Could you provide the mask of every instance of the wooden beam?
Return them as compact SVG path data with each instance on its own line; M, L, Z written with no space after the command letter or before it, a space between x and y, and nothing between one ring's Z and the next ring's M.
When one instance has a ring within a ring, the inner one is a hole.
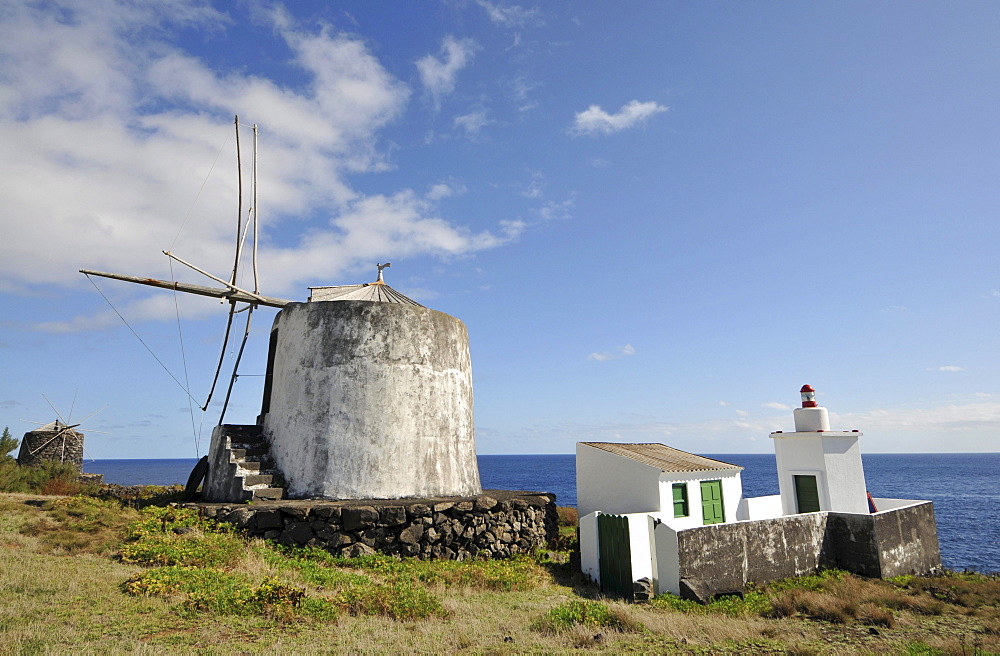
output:
M228 289L176 282L112 273L89 270L79 270L86 275L91 275L178 291L199 295L226 299L258 305L281 308L293 302L285 299L254 295Z

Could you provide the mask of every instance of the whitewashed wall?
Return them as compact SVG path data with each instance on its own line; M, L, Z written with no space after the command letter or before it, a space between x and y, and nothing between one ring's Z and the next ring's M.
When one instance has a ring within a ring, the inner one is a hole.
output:
M277 316L271 385L263 425L275 461L286 478L291 496L348 499L386 499L407 497L470 496L481 493L474 438L472 379L467 332L463 323L454 317L424 307L367 301L333 301L289 304Z
M581 516L600 510L610 513L623 514L638 512L654 512L660 510L659 469L577 442L576 466L577 486L577 508Z
M703 525L701 488L700 481L721 480L725 521L729 522L736 521L742 492L741 473L736 470L719 470L711 472L686 473L674 472L661 472L660 477L660 499L657 510L662 521L676 530ZM689 515L685 517L674 517L672 487L674 483L686 483L688 491Z
M865 481L859 443L860 432L798 432L794 433L773 433L780 492L784 514L797 514L797 507L793 475L816 475L821 509L840 512L868 513Z

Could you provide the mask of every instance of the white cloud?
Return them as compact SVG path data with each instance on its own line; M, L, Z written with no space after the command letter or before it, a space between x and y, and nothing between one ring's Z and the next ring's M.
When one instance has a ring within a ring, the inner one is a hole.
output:
M0 27L0 130L12 136L0 151L5 206L0 243L0 282L4 289L26 294L39 285L82 287L77 267L167 277L170 271L158 251L168 249L221 275L232 250L230 218L236 196L232 116L240 112L242 124L259 123L262 224L260 263L266 294L296 298L304 283L333 281L360 262L407 254L460 254L507 244L525 229L522 221L503 222L493 230L474 231L440 217L434 202L450 193L442 186L433 186L424 197L407 189L367 197L351 187L350 173L383 171L390 165L376 146L380 130L401 115L411 94L408 86L391 75L360 39L342 33L304 30L281 10L262 13L286 45L289 64L298 67L308 82L295 88L239 70L216 69L164 39L174 27L209 34L225 29L229 19L198 1L172 0L156 3L62 1L5 7ZM428 66L430 84L443 93L471 55L471 43L446 39L445 62ZM173 317L172 300L126 301L143 318ZM101 314L43 326L47 330L76 330L106 326L116 318ZM199 313L198 305L185 303L182 311ZM300 227L284 230L293 219ZM306 233L296 242L288 236ZM124 294L142 294L140 287Z
M770 409L785 411L791 410L791 408L785 404L778 402L768 402L762 404L762 407Z
M838 415L832 414L832 418L842 425L863 430L870 435L880 431L910 431L926 433L963 432L988 430L994 435L1000 432L1000 402L979 402L961 405L957 404L923 408L911 408L895 407L887 409L877 409L866 412Z
M537 210L540 217L545 221L562 220L567 220L572 218L571 210L575 203L575 196L561 202L550 201Z
M656 114L668 111L668 107L660 105L654 101L644 102L634 100L624 105L616 114L609 114L597 105L591 105L588 109L576 114L572 131L577 134L609 134L621 131L643 123Z
M595 352L588 355L588 359L589 359L601 362L613 360L623 357L634 355L636 351L630 344L626 344L625 346L621 347L614 352Z
M720 400L719 403L720 406L728 406L729 404L729 403L723 400Z
M449 34L442 42L440 59L429 54L418 60L416 64L422 83L434 100L435 106L440 106L441 97L454 91L456 78L459 71L471 63L475 52L478 48L477 44L472 39L457 39Z
M463 129L470 134L478 134L482 128L493 122L488 119L486 111L479 111L455 117L454 122L455 126Z
M928 368L927 371L955 372L964 371L963 367L952 365L946 365L944 366Z
M437 200L465 193L466 189L465 186L454 182L439 183L432 186L426 194L427 199L432 200Z
M540 8L534 7L529 9L522 6L503 3L491 3L486 0L477 0L477 4L485 9L491 21L495 24L507 27L516 27L539 22Z

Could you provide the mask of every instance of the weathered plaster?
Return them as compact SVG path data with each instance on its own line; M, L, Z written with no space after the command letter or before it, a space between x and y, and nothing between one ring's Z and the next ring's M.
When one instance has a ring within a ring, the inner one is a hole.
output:
M474 439L471 363L466 328L457 318L422 307L363 301L336 301L287 305L274 321L276 334L268 410L262 421L274 459L287 481L289 496L352 499L478 495L481 491Z

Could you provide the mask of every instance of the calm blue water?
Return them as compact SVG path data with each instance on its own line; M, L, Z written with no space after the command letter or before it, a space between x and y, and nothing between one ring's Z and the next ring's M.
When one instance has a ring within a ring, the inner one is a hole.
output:
M1000 453L983 454L870 454L863 457L868 488L875 497L932 500L934 504L943 562L949 568L959 570L967 568L985 572L1000 572ZM558 505L576 506L575 455L485 455L478 457L482 484L485 489L515 489L556 493ZM106 482L124 485L144 484L161 485L184 484L197 459L170 459L166 460L100 460L85 464L84 471L104 474ZM742 476L744 495L749 497L778 494L775 459L772 454L714 454L708 456L745 467Z

